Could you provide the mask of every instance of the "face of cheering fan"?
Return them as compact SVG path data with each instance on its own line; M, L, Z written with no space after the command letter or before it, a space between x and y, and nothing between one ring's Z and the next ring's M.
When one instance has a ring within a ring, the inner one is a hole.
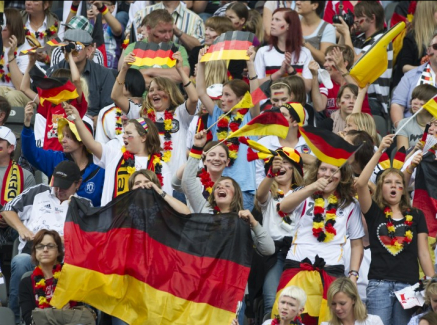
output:
M215 40L219 35L212 27L207 26L205 29L205 45L209 46L212 45Z
M11 154L14 150L14 146L9 144L10 143L6 140L0 139L0 157L10 157Z
M63 148L64 153L70 153L74 152L82 147L82 143L78 142L68 126L66 126L63 130L63 138L61 144Z
M317 176L317 180L318 179L322 177L326 179L328 179L332 176L331 182L330 182L323 192L327 193L331 193L335 191L341 179L341 170L337 171L337 167L326 163L322 162L318 170Z
M150 85L150 86L148 94L149 101L155 110L159 112L162 112L169 108L170 106L169 96L167 92L160 86L154 81L152 81Z
M299 313L303 312L303 308L299 308L300 304L298 300L294 298L287 296L284 295L279 298L278 307L279 315L282 321L283 319L287 324L292 321L297 317Z
M288 161L284 159L283 159L281 168L278 176L275 177L276 182L280 185L285 185L290 184L293 177L293 165Z
M224 148L220 146L217 146L217 147L210 151L208 153L205 158L204 164L209 172L215 172L219 173L223 172L224 168L228 165L230 160L228 157Z
M217 184L217 185L214 192L214 198L217 205L219 205L226 206L226 205L230 206L231 203L235 192L235 189L231 180L230 179L226 179L221 181Z
M280 107L280 110L282 114L286 119L288 122L290 127L293 126L297 126L298 124L293 118L290 113L288 109L284 107Z
M355 102L357 97L349 88L345 88L342 95L340 99L340 103L337 103L337 105L343 113L347 116L351 114L353 110Z
M145 147L144 146L144 142L146 141L146 135L142 136L139 134L134 124L133 123L129 123L125 125L125 130L123 134L123 141L127 151L128 151L135 155L136 154L140 152L141 148Z
M283 104L288 102L293 101L293 95L290 95L289 90L285 87L277 89L275 89L271 90L271 101L273 106L278 108L282 106Z
M58 247L54 239L51 235L45 235L40 243L35 246L36 255L35 253L36 260L40 263L38 264L47 265L54 265L57 263L57 259L59 255Z
M355 302L355 301L346 294L342 292L338 292L338 293L334 295L330 308L333 315L334 313L340 320L344 320L350 318L351 315L353 315L353 310Z
M382 185L382 191L383 199L390 205L395 205L399 203L402 197L404 190L404 184L403 180L400 175L394 173L390 173L385 176Z
M227 85L226 84L223 88L223 93L221 98L222 110L225 113L232 109L242 98L243 97L237 97L237 96L233 90Z
M288 32L289 26L289 25L285 20L284 16L284 12L277 12L273 15L271 23L271 35L277 37L282 35Z

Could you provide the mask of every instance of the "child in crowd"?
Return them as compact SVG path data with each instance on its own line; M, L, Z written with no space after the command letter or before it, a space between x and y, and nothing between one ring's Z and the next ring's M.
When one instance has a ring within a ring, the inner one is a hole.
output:
M427 306L427 309L422 313L418 315L412 317L408 325L417 325L422 323L418 323L424 315L425 316L427 312L433 313L437 314L437 278L433 277L428 283L426 286L425 291L425 302Z

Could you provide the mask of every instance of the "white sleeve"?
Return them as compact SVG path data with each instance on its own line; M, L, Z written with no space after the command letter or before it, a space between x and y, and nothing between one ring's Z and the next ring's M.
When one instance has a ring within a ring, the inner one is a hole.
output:
M170 170L168 166L165 162L162 162L162 168L163 186L163 190L168 193L168 194L173 195L172 178Z
M194 115L190 115L188 111L186 106L186 102L182 103L184 104L179 105L176 109L177 112L178 110L178 116L180 125L179 127L181 128L188 129L190 124L193 119Z
M119 140L118 139L114 139L104 144L102 144L102 155L100 159L99 159L94 155L93 154L93 159L94 163L100 167L105 168L107 164L111 163L112 161L116 159L118 160L121 152L121 148L122 146ZM169 180L171 185L171 177Z
M141 115L141 113L142 105L140 105L136 104L129 100L129 110L127 114L125 115L130 119L136 119L140 117Z
M40 114L38 112L35 117L34 129L36 145L37 147L42 148L44 143L44 139L46 122L46 118Z
M96 125L95 134L95 140L103 145L109 141L111 141L110 140L106 134L105 134L103 122L103 115L106 111L105 109L101 109L99 113Z
M266 75L265 71L266 72L264 59L265 51L266 47L262 47L257 51L254 63L256 72L258 76L258 79L261 79L265 77ZM283 62L279 63L282 64L282 63Z
M255 162L256 174L256 183L257 189L266 176L264 166L265 165L263 160L259 159L258 158Z
M21 56L17 55L16 58L17 64L22 74L24 74L28 66L29 62L29 56L27 55L23 55ZM21 45L17 51L18 53L22 50L24 50L28 48L26 45L27 45L27 42L25 42L22 46Z
M359 203L356 201L350 204L354 206L352 207L351 214L347 222L347 232L351 240L358 239L364 237L365 234L361 216L361 209Z
M304 55L305 55L304 61L304 65L302 75L303 78L308 79L312 79L312 75L309 69L309 64L313 59L313 58L309 50L300 53Z
M196 132L197 125L199 118L199 116L195 116L191 122L187 131L187 137L186 142L187 150L189 150L192 148L194 140L194 136Z

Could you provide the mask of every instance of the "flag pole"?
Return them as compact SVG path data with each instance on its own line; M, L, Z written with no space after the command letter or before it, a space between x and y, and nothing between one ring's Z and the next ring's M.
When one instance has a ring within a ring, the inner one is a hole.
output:
M206 131L207 132L222 119L230 114L233 110L232 108L231 110L230 110L225 114L221 116L220 117L217 121L212 124Z
M347 163L348 163L349 159L360 149L361 149L366 142L367 141L363 141L363 142L350 156L340 167L338 167L336 171L332 174L328 180L328 182L331 182L334 175L339 172L341 168Z
M394 136L397 136L402 129L415 117L418 113L422 111L423 107L422 107L417 111L416 112L416 113L409 118L404 124L404 125L395 132Z

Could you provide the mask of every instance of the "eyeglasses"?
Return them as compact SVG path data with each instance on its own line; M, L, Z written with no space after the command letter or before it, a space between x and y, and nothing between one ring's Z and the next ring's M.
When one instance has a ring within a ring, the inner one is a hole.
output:
M35 249L40 251L45 249L46 247L49 250L53 250L57 248L57 245L53 244L48 244L46 245L40 244L35 246Z
M428 47L435 49L433 50L437 50L437 43L433 44L432 44Z

